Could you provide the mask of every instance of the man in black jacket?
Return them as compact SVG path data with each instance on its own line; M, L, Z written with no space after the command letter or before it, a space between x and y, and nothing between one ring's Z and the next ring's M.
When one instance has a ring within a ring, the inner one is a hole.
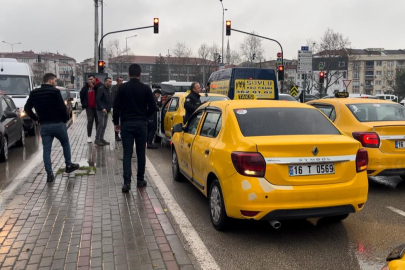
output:
M83 110L86 110L87 120L88 120L87 127L88 138L87 142L90 143L92 142L91 138L93 126L94 121L95 122L96 128L97 131L98 123L96 107L96 80L100 81L97 77L97 80L94 75L89 75L87 84L81 89L80 94L81 101Z
M122 188L122 192L128 192L131 188L131 179L132 173L131 166L131 162L133 151L134 139L136 144L136 151L138 163L137 182L137 187L143 187L147 184L144 179L146 160L145 152L147 137L147 120L156 110L156 104L151 89L146 85L140 82L141 74L141 67L137 64L132 64L129 68L129 73L130 81L121 85L115 98L113 110L113 121L117 132L121 131L121 136L124 153L123 164L124 176L124 184Z
M68 113L60 92L56 87L56 74L48 73L43 76L43 83L39 89L36 89L31 92L26 104L24 107L24 111L35 121L39 121L41 125L40 131L43 145L43 156L45 167L47 174L47 182L54 182L54 177L52 169L51 154L52 143L54 138L57 138L60 142L62 146L66 165L65 172L70 173L78 169L80 164L71 163L71 152L67 130L66 123L68 120ZM33 113L32 108L35 108L37 115Z
M111 99L109 93L109 88L111 87L112 81L110 77L107 77L104 81L104 85L102 85L97 89L96 98L96 103L97 117L99 122L98 124L95 144L99 146L109 145L110 143L104 140L104 136L108 118L108 114L111 110Z
M184 119L184 123L186 123L191 116L195 111L201 104L200 96L201 88L199 83L194 81L191 85L191 92L186 98L184 105L186 112Z

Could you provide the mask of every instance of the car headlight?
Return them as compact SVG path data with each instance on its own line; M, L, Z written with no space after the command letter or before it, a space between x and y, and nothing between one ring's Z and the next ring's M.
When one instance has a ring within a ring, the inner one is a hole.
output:
M20 113L20 117L23 117L27 115L25 111L21 111Z
M66 100L64 101L65 105L67 105L67 101Z

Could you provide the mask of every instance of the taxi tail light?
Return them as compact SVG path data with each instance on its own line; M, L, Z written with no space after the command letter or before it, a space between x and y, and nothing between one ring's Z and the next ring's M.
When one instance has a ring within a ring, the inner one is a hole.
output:
M266 163L263 157L260 153L237 152L233 152L231 155L232 161L235 168L238 173L245 176L258 177L264 177L266 168Z
M379 148L380 143L380 139L377 133L373 132L353 132L352 134L354 139L355 139L361 142L363 147L374 148Z
M358 172L362 172L366 170L367 170L368 164L368 155L367 150L363 149L359 149L356 156L356 171Z
M261 212L257 211L254 211L240 210L240 211L243 216L252 217L256 216L256 215Z

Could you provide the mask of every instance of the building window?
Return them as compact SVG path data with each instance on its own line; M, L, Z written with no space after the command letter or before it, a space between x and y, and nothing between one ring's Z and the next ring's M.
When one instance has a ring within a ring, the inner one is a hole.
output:
M340 61L339 63L339 67L345 67L345 62Z
M354 81L353 84L353 89L359 89L360 87L360 83L358 81Z
M354 72L353 75L354 80L355 79L359 79L360 77L360 73L358 72Z
M60 59L59 62L62 63L66 63L67 65L68 61L69 60L66 60Z
M24 63L29 63L29 59L21 59L21 62Z
M365 73L365 77L368 78L373 78L374 74L374 72L372 71L366 71Z
M376 85L381 85L381 81L376 81Z
M374 66L374 61L366 61L366 68L373 68Z
M393 76L393 71L388 71L387 74L387 76Z
M382 61L376 61L376 66L382 66Z
M393 61L389 61L387 62L389 67L391 67L395 64L394 63Z
M347 74L345 70L343 73L343 79L346 79L347 78Z
M377 95L381 94L381 90L376 90L375 93L376 91L376 95Z
M387 82L389 86L392 86L393 82L392 80L388 80Z
M361 66L361 62L357 61L358 62L354 62L354 67L355 69L359 69Z
M376 71L376 75L379 76L383 75L382 74L382 71Z

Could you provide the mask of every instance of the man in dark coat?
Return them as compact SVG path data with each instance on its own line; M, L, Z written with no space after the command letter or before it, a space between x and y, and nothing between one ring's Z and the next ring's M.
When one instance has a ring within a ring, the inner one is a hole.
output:
M184 123L186 123L191 116L195 111L202 103L201 104L200 96L201 88L199 83L194 81L191 85L191 92L186 98L184 105L186 112L184 119Z
M111 99L109 93L109 89L112 83L111 77L107 77L104 81L104 85L101 84L97 91L96 96L96 104L97 116L99 121L96 134L96 139L95 144L98 146L103 146L111 144L104 140L104 136L108 118L108 114L111 110Z

